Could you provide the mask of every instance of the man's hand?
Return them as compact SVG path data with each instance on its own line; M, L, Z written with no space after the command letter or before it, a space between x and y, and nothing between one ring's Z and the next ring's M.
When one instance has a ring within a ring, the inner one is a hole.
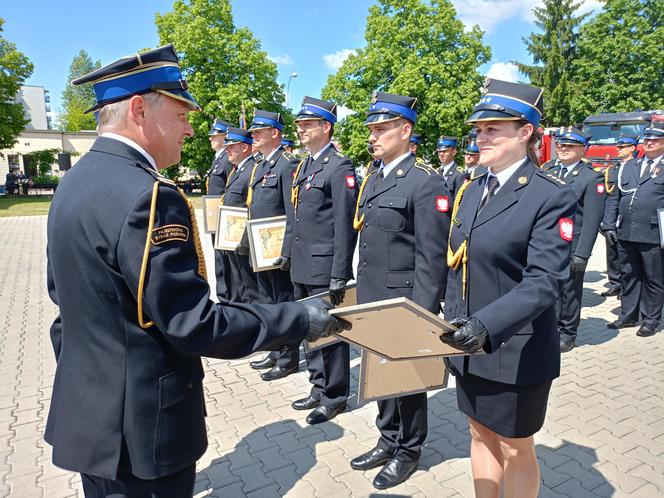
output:
M607 240L608 241L612 244L616 244L618 239L617 238L617 232L614 230L604 230L603 234Z
M328 311L333 308L332 304L321 299L317 298L308 301L304 303L309 319L309 329L305 339L310 342L338 333L344 330L350 330L351 324L347 322L330 315Z
M285 271L290 271L291 267L291 262L290 258L284 256L280 256L275 260L274 264L279 267L280 270Z
M586 270L587 264L587 260L581 257L577 256L573 256L572 258L571 265L571 271L574 272L583 272Z
M466 353L473 353L479 351L484 345L488 338L488 332L485 326L475 316L468 319L456 319L450 323L459 328L453 332L445 332L440 338L441 341Z
M343 301L345 294L347 280L339 278L332 277L330 281L329 289L330 299L333 305L337 306Z

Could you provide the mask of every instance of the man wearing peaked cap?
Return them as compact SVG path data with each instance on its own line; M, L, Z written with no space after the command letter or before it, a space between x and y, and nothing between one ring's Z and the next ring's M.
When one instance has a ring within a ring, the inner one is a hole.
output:
M639 337L647 337L655 334L660 323L662 310L664 303L664 265L657 219L657 210L664 205L664 123L654 123L642 133L644 156L640 159L633 158L621 166L618 176L618 201L607 217L607 237L618 240L618 251L620 263L623 273L620 317L608 327L617 328L632 326L642 318L642 324L637 332Z
M292 197L294 209L287 226L293 230L293 241L291 255L291 276L294 284L295 300L328 291L331 302L336 306L344 300L347 281L353 278L352 262L357 235L352 225L358 187L353 163L350 159L337 151L331 141L336 121L336 104L306 96L295 119L301 144L305 147L309 155L297 168L294 180ZM350 351L347 343L341 341L318 349L307 349L306 358L312 386L308 396L293 402L292 407L299 410L313 410L307 417L307 423L314 424L325 422L344 410L349 393L350 375Z
M228 159L225 143L226 136L230 123L223 120L216 119L213 124L208 134L211 145L215 152L215 156L210 170L207 176L207 188L206 190L208 195L224 195L227 178L234 166ZM214 250L215 261L216 291L218 299L229 299L230 265L227 255L223 251ZM211 234L213 246L214 248L215 235Z
M412 154L417 156L417 151L419 146L422 142L422 138L420 134L413 133L410 140L409 146L409 150Z
M437 147L436 151L440 164L438 171L453 198L460 187L468 178L468 174L464 169L457 166L455 162L455 157L457 153L457 137L453 136L441 136L437 142Z
M206 451L205 403L202 382L204 371L199 357L235 358L326 334L339 325L327 314L325 303L292 303L270 306L212 302L193 207L182 191L157 171L179 162L183 141L194 134L186 114L198 106L187 91L171 45L114 62L76 81L93 83L99 111L99 138L60 183L49 212L47 262L48 292L60 311L50 331L57 364L45 436L53 448L53 464L80 473L85 496L185 498L193 495L196 460Z
M362 182L353 226L359 231L359 257L357 273L357 302L361 304L397 297L405 297L434 313L438 313L447 275L444 255L450 223L451 200L450 195L433 168L418 161L409 151L409 142L417 117L415 98L379 92L375 94L365 122L369 129L369 143L379 164ZM377 401L379 412L376 422L381 434L376 447L352 460L351 467L357 470L367 470L382 467L372 484L379 489L391 488L407 480L417 468L422 446L427 434L427 399L426 392ZM410 331L404 330L404 337Z
M472 178L481 174L486 173L486 169L479 165L480 152L478 147L474 141L468 143L468 144L464 150L464 167L468 175Z
M295 144L293 140L287 138L283 138L281 142L281 144L287 152L291 153L292 155L294 147Z
M580 319L585 269L593 248L603 216L606 197L606 188L603 175L593 169L591 164L584 157L590 136L576 128L568 127L561 130L556 139L555 149L558 162L551 161L543 166L544 170L561 179L573 189L577 198L577 208L574 220L574 232L572 241L570 275L561 288L561 295L558 304L558 324L561 352L567 352L574 348Z

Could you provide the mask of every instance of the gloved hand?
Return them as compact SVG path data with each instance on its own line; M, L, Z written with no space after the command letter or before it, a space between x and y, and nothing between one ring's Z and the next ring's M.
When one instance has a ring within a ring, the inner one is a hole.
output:
M291 267L291 262L290 258L284 256L280 256L275 260L274 264L279 267L280 270L285 271L290 271Z
M572 259L571 264L571 268L570 268L572 272L583 272L586 270L587 264L587 260L581 257L577 256L573 256Z
M236 254L244 256L248 256L250 255L250 251L249 248L240 244L240 245L237 246L235 250Z
M443 333L440 338L441 341L466 353L473 353L479 351L484 345L488 338L488 332L485 326L475 316L468 319L454 319L451 324L460 328L452 332Z
M332 304L336 306L340 304L344 299L347 280L339 278L332 277L330 281L329 288L330 300Z
M319 298L316 298L303 303L308 314L309 322L309 329L305 337L307 341L311 342L321 338L327 337L332 334L336 334L344 330L350 330L351 324L343 320L341 320L329 314L327 311L333 308L332 304Z
M605 230L603 233L606 239L612 244L616 244L617 242L617 232L614 230Z

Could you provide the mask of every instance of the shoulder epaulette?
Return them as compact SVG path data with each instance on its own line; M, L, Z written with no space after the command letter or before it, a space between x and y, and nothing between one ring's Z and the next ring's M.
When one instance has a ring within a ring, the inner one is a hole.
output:
M463 167L459 166L456 167L456 168L458 172L463 173L465 173L465 169Z
M337 151L334 155L339 158L342 159L348 157L342 154L342 153Z
M595 167L592 169L596 172L603 172L603 169L608 169L608 167L606 168L599 167Z
M299 161L298 158L291 153L287 151L284 151L282 154L283 157L290 161Z
M415 162L414 167L419 169L427 173L427 175L436 174L436 171L430 166L423 162Z
M172 180L168 178L161 176L158 179L159 182L173 186L177 186L175 182Z
M554 175L550 174L544 170L538 169L536 172L539 176L545 178L559 187L567 185L563 180Z

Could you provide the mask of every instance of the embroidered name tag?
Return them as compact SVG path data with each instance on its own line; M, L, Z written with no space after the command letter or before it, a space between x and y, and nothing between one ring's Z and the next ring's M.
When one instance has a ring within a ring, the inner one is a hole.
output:
M188 241L189 235L189 228L185 226L176 224L173 224L153 229L151 237L151 240L153 244L157 245L168 242L179 241L184 242Z

